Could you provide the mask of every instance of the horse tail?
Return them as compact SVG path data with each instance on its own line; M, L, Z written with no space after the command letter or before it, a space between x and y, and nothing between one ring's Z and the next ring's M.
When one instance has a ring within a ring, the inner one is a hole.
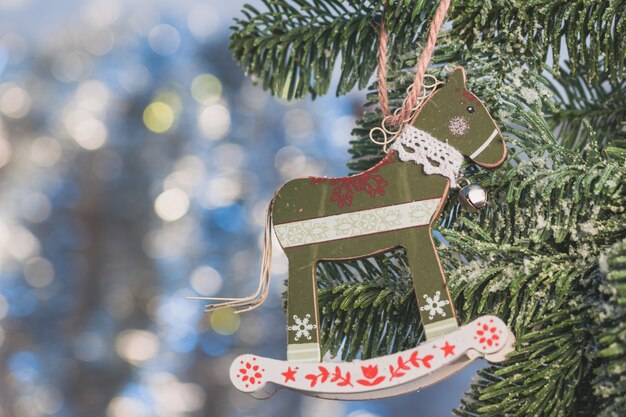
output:
M261 305L265 300L269 292L269 287L271 276L272 244L272 212L275 196L270 202L267 208L266 217L261 268L257 290L252 294L246 297L238 298L191 297L187 299L202 300L213 302L205 306L205 312L208 312L223 308L231 308L235 309L235 313L240 313L253 310Z

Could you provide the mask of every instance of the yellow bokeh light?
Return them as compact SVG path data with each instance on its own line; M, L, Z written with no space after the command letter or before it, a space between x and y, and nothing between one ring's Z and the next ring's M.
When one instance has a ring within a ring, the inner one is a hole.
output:
M175 92L170 90L164 89L166 90L160 90L156 95L153 101L164 103L168 105L176 115L180 112L182 108L182 100L180 96Z
M143 120L146 127L153 132L158 133L165 133L173 126L175 119L175 115L174 111L170 105L162 101L154 101L145 108L143 115Z
M220 99L222 91L222 85L219 79L211 74L201 74L194 79L191 86L191 92L194 99L201 104L211 104L215 103Z
M220 334L225 335L229 335L235 333L239 329L240 323L240 318L238 314L236 314L234 309L230 308L225 308L214 311L211 315L210 318L210 324L214 331Z

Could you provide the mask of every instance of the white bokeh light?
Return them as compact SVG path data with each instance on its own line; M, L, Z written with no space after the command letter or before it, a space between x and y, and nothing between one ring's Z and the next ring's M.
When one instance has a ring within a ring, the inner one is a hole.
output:
M6 248L7 252L15 258L19 260L24 260L38 254L40 249L40 241L27 229L17 225L9 229L10 243ZM3 240L0 236L0 244ZM3 233L0 230L0 235Z
M75 127L72 135L78 145L87 150L96 150L103 146L107 139L107 128L101 121L94 118L87 118L78 122Z
M121 358L131 363L141 363L153 358L159 352L159 341L156 335L148 331L135 329L131 329L120 332L116 339L116 350Z
M302 144L311 142L313 138L314 126L313 118L310 112L304 109L296 108L290 110L284 115L282 123L287 140L291 143L295 143Z
M149 44L153 51L160 55L167 56L174 54L178 50L181 41L179 32L172 26L168 24L161 24L154 27L149 33L148 38Z
M107 417L148 417L153 415L144 403L136 399L123 396L117 396L111 400L107 407L106 413Z
M355 116L344 116L335 120L332 125L330 138L332 145L339 149L344 150L348 149L351 138L351 133L355 125L356 121Z
M12 147L9 141L0 133L0 168L6 165L12 159L13 151Z
M31 103L31 99L27 91L21 87L14 84L7 83L0 86L0 112L11 118L20 118L25 116L30 111Z
M206 40L209 37L219 29L220 19L218 14L214 8L207 4L200 3L193 6L190 11L187 18L187 24L190 31L195 38L200 41Z
M100 81L96 80L88 80L80 84L76 92L75 97L79 108L97 114L103 113L106 109L109 102L111 93L108 87Z
M31 142L29 155L32 161L43 167L50 167L56 164L62 156L62 148L58 140L52 137L46 136L36 138L32 143Z
M91 26L97 28L104 28L113 25L120 17L121 8L118 0L93 0L85 3L81 9L81 17Z
M181 416L187 413L199 410L204 406L206 400L204 392L201 386L191 383L182 383L174 375L164 372L151 374L147 381L147 385L149 386L155 400L155 407L160 416Z
M47 415L53 415L60 411L64 402L63 394L55 385L43 385L35 388L33 395L33 399L37 409Z
M279 150L275 157L274 162L275 167L277 168L284 178L292 178L301 174L306 167L307 159L303 152L299 148L292 146L287 146Z
M237 177L231 176L219 176L208 181L205 191L202 196L202 204L207 208L223 207L233 203L239 198L243 192L243 185Z
M201 132L209 139L216 140L224 138L229 132L231 124L231 119L229 110L223 104L216 104L205 107L201 112L198 121Z
M177 188L173 188L165 191L156 198L154 205L157 215L162 219L166 221L174 221L179 219L187 213L190 203L188 195L182 190Z
M47 219L52 211L52 204L49 198L45 194L38 192L33 192L22 197L21 202L21 213L22 217L33 223L41 223Z
M41 288L49 285L53 281L55 273L52 263L47 259L40 257L35 257L26 261L24 268L24 278L32 287Z
M223 280L219 272L209 266L205 265L196 268L192 273L190 278L191 286L199 295L206 296L212 296L218 293L222 289Z

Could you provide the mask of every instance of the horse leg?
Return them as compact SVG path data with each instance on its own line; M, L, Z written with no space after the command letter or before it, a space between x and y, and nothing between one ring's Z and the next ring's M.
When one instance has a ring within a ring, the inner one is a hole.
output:
M420 227L412 230L412 237L405 246L421 317L427 340L432 339L453 332L458 329L458 325L452 299L447 288L446 281L429 227Z
M319 324L315 274L316 270L316 263L306 252L300 253L295 247L288 254L289 263L288 278L288 297L287 304L288 334L287 361L321 361L321 356L319 340Z

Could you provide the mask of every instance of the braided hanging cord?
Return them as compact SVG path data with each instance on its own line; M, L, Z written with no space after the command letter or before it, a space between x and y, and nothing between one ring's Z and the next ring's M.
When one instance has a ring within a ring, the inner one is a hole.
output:
M382 17L379 32L378 67L377 72L378 84L379 104L384 117L381 127L374 128L370 133L370 137L373 142L384 146L385 153L387 149L387 145L394 140L386 138L388 134L395 135L401 130L402 126L410 120L415 110L434 89L440 83L436 78L425 74L434 52L437 37L443 25L447 11L450 5L450 0L441 0L433 17L425 46L416 65L416 70L413 82L407 91L407 95L403 102L402 106L392 113L389 107L387 79L387 68L388 34L385 27L385 12ZM381 131L384 137L383 141L376 141L371 134L375 131ZM424 81L425 76L434 79L433 84L426 84ZM429 94L421 91L423 87L431 90ZM388 126L393 126L398 129L394 131L389 130Z

